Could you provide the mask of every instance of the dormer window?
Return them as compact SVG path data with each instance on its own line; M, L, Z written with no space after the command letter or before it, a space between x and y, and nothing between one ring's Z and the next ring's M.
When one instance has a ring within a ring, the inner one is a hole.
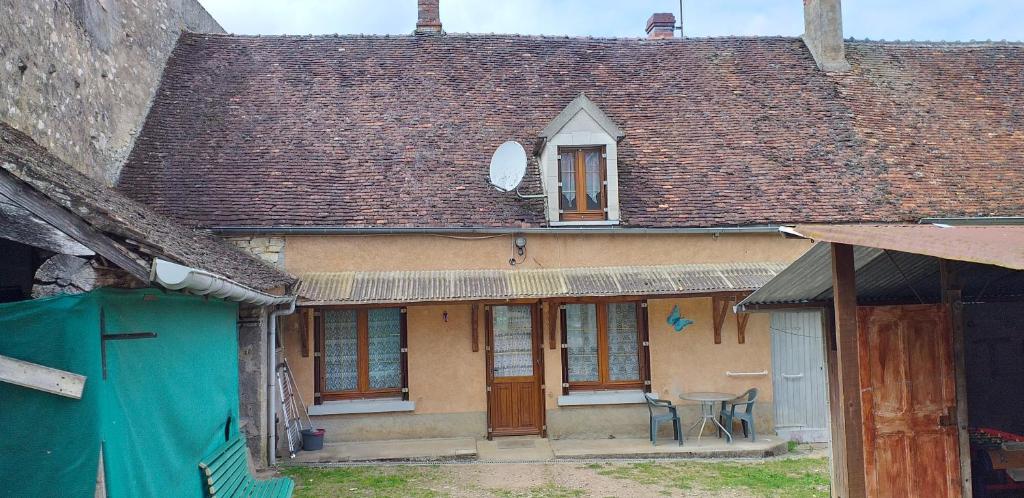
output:
M606 180L606 165L603 145L595 147L559 147L559 203L560 219L564 221L595 220L605 220L607 203Z
M541 131L535 152L538 156L545 191L548 221L551 226L568 225L613 225L619 222L617 143L625 137L623 131L586 96L581 94Z

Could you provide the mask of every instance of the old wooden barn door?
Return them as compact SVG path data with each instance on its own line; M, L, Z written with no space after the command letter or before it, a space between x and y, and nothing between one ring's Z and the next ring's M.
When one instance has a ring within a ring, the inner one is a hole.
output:
M537 307L530 305L496 305L486 307L487 326L488 412L489 436L541 434L543 427L543 397L541 389L543 351L540 344Z
M956 404L951 335L946 307L940 305L858 307L859 349L865 467L868 495L878 497L959 497L961 493L960 467L955 412Z

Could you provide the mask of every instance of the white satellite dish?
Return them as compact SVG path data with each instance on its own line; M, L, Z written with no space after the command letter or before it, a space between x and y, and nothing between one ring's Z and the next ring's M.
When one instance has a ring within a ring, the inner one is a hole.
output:
M499 146L493 154L490 164L490 183L498 189L504 192L515 190L521 183L526 172L527 161L526 152L522 145L515 141L507 141Z

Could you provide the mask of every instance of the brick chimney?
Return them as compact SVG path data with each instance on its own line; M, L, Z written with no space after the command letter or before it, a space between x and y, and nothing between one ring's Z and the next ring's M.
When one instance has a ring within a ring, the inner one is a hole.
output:
M647 22L646 31L649 39L669 39L673 38L676 27L674 14L670 13L653 13Z
M439 15L439 0L418 0L418 18L415 31L418 34L437 34L442 32L442 26Z
M848 70L850 66L845 58L842 23L841 0L804 0L804 14L805 28L803 39L819 68L824 71L835 72Z

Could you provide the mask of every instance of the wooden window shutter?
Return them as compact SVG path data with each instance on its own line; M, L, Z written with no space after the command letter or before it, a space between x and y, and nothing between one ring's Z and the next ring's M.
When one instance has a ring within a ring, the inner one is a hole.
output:
M562 395L569 395L569 375L567 339L567 319L565 305L560 305L559 309L561 329L561 360L562 382Z
M400 310L400 347L401 369L401 385L402 399L408 401L409 397L408 362L408 344L407 321L407 308L403 307Z
M313 314L313 336L314 358L314 370L313 374L314 380L314 404L318 405L322 404L322 399L321 395L323 384L322 369L323 353L322 340L323 336L322 329L323 317L321 311L311 311Z
M648 302L645 300L639 303L640 311L637 318L640 320L639 327L641 338L642 351L641 356L641 375L644 386L643 388L644 392L652 392L651 380L650 349L648 310Z

